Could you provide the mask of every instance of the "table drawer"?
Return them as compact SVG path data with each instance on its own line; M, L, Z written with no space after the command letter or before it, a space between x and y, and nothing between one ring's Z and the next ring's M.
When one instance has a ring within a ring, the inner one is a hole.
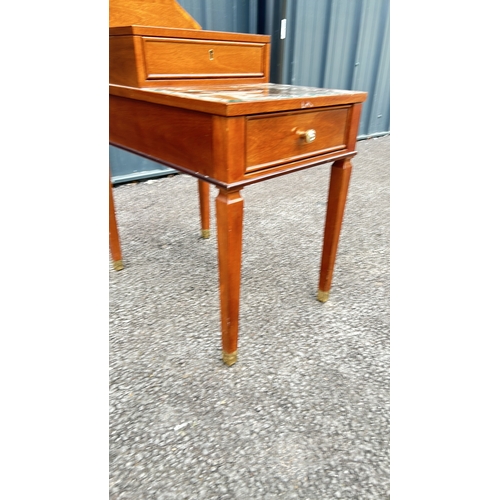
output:
M246 124L246 173L310 156L341 150L346 148L347 125L350 106L343 106L321 110L302 110L294 112L260 115L249 117Z
M149 80L179 78L214 78L263 77L266 70L265 44L237 42L229 42L209 40L192 40L169 38L150 38L144 37L143 42L146 71L145 77Z

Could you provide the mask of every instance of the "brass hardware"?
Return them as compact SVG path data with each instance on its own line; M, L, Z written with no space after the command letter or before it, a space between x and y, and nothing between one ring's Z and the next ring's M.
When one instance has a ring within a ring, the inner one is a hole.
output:
M318 290L317 296L317 300L324 303L325 302L327 302L329 298L329 292L325 292L320 290Z
M230 354L229 354L223 351L222 352L222 358L224 363L228 366L230 366L237 362L237 356L238 352L237 350Z
M124 264L123 266L122 260L117 260L119 261L114 261L113 264L114 269L117 271L124 269Z
M312 143L316 138L316 132L314 129L310 129L305 131L301 130L297 130L296 128L292 130L295 131L297 135L304 139L306 143Z
M209 60L213 60L214 58L214 51L213 49L209 49L208 51L209 55Z
M210 236L210 230L208 229L202 229L201 232L201 237L204 239L208 239Z

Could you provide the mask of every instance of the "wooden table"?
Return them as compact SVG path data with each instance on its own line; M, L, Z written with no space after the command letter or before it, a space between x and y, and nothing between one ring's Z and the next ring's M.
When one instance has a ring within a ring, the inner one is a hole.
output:
M235 364L237 356L242 243L243 205L242 193L244 186L332 161L332 165L317 299L324 302L328 299L351 171L351 159L356 154L355 147L362 104L368 95L362 92L325 89L265 83L239 85L136 88L110 84L110 144L151 159L198 178L200 200L202 235L209 237L209 183L220 189L216 201L222 342L222 359L228 365ZM121 264L121 254L111 193L110 216L111 253L117 269Z

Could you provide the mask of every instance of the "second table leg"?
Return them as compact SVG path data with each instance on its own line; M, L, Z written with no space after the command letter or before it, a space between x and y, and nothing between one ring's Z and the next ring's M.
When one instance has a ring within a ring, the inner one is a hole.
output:
M116 271L121 270L124 268L122 260L122 255L117 224L114 202L111 180L109 180L109 242L111 254L113 262L113 266Z
M322 256L320 272L319 287L317 299L322 302L326 302L329 297L329 293L333 276L333 270L339 241L342 222L346 201L351 172L351 163L349 159L334 162L331 168L331 174L326 216Z
M210 184L202 180L198 180L199 200L200 207L201 227L201 237L207 239L210 235L210 210L209 205L210 199L209 194Z
M221 188L216 200L217 229L218 247L219 279L221 314L222 348L222 356L224 363L230 366L236 362L237 356L239 308L241 272L242 244L243 222L243 200L239 190L230 191Z

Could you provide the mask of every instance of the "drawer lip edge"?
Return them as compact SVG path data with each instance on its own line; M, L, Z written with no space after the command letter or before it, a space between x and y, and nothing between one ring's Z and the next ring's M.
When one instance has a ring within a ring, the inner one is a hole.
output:
M238 41L228 40L206 39L191 39L187 38L165 37L154 37L142 36L143 43L181 43L186 44L209 45L219 45L245 47L251 47L264 48L267 44L264 42L256 42Z
M166 79L170 80L187 79L195 79L228 78L256 78L263 77L265 73L262 72L258 73L210 73L182 74L175 73L155 74L148 74L146 80L159 80Z
M348 149L346 144L342 144L335 146L300 155L295 156L266 163L255 165L245 167L245 175L275 167L292 162L304 160L308 158L320 155L337 152L343 151Z
M343 103L339 104L333 104L321 105L308 108L302 108L298 107L290 109L273 111L269 112L261 112L254 114L248 114L246 117L248 121L278 117L283 116L288 116L296 114L305 115L303 114L309 113L326 112L334 110L348 109L352 107L352 103Z

